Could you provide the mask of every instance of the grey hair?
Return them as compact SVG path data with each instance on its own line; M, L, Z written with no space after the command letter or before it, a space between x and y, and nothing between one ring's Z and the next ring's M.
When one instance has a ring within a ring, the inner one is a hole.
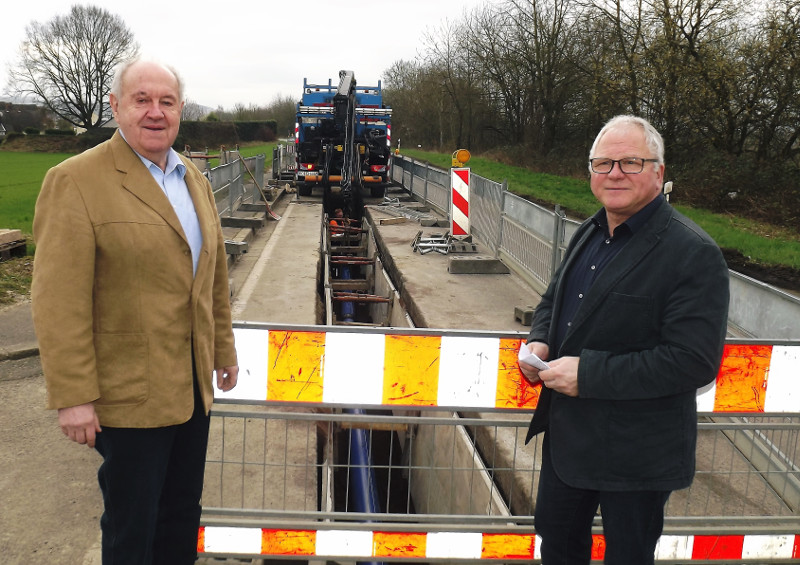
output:
M185 85L183 79L176 69L172 66L152 58L147 58L140 56L136 56L121 63L117 66L110 90L110 93L119 99L122 92L122 82L125 74L131 67L137 63L146 61L154 63L162 67L171 73L175 78L178 86L179 100L185 102L184 93Z
M664 142L660 133L645 119L637 116L629 115L617 115L609 120L602 128L598 134L590 150L590 157L595 157L596 148L603 137L608 131L630 127L637 127L643 132L645 140L645 144L657 160L656 166L664 164Z

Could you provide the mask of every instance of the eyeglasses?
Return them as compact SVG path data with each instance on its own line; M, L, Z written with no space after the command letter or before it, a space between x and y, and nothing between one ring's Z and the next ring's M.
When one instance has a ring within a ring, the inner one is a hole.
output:
M615 163L617 163L622 173L629 174L637 174L642 172L646 162L658 162L658 159L650 159L634 157L628 157L617 160L606 158L593 158L589 160L590 168L594 173L603 174L609 174L612 170Z

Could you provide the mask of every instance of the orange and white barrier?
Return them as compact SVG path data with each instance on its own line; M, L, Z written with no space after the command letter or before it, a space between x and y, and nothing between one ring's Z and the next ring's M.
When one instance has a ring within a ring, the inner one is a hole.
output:
M385 332L381 331L345 331L316 327L305 329L278 329L258 327L236 327L235 331L240 370L239 384L232 391L219 395L219 399L360 406L463 408L486 410L534 410L541 388L529 384L518 368L517 353L525 336L504 334L453 332L438 335L428 331ZM716 383L698 391L698 410L702 412L737 413L783 413L800 411L800 344L762 344L731 342L726 345Z
M800 344L781 345L728 342L725 346L719 372L715 382L698 392L698 412L756 413L800 413Z
M319 329L304 331L272 329L267 330L235 328L240 374L238 385L230 392L218 395L220 399L330 404L350 406L471 407L483 409L534 409L540 389L529 384L519 371L517 358L521 337L330 331Z
M365 559L393 558L414 560L451 559L498 561L506 562L518 560L528 561L541 558L539 551L540 539L533 533L427 532L393 532L337 529L323 530L247 528L206 526L199 530L198 553L234 555L258 555L327 558L343 557ZM656 560L707 561L800 559L800 534L779 535L725 535L681 536L665 535L660 538L655 552ZM606 542L602 535L593 535L592 560L603 560Z
M286 530L206 526L200 530L198 549L199 553L241 554L304 557L393 558L422 559L530 559L534 556L535 534L493 534L466 532L430 532L412 533L335 529L329 530Z

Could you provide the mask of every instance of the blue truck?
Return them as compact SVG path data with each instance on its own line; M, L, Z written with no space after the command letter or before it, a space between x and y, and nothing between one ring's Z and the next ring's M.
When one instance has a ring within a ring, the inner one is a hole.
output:
M380 80L377 86L358 86L353 71L342 70L339 74L338 87L329 79L327 84L311 84L304 78L302 99L297 104L295 131L295 150L297 164L295 178L299 194L309 196L315 186L323 187L326 197L334 186L339 186L345 201L369 186L371 197L383 197L390 178L391 156L391 108L384 105Z

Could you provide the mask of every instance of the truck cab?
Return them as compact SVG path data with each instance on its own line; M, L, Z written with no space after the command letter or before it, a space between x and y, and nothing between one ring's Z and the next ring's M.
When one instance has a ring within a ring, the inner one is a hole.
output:
M390 178L391 156L391 109L383 104L381 82L376 86L358 86L352 71L341 71L339 86L334 86L330 78L327 84L311 84L304 78L302 99L297 105L295 136L297 166L296 181L300 195L310 195L314 186L322 186L327 193L332 185L340 185L345 196L352 190L358 190L368 186L372 197L382 197Z

